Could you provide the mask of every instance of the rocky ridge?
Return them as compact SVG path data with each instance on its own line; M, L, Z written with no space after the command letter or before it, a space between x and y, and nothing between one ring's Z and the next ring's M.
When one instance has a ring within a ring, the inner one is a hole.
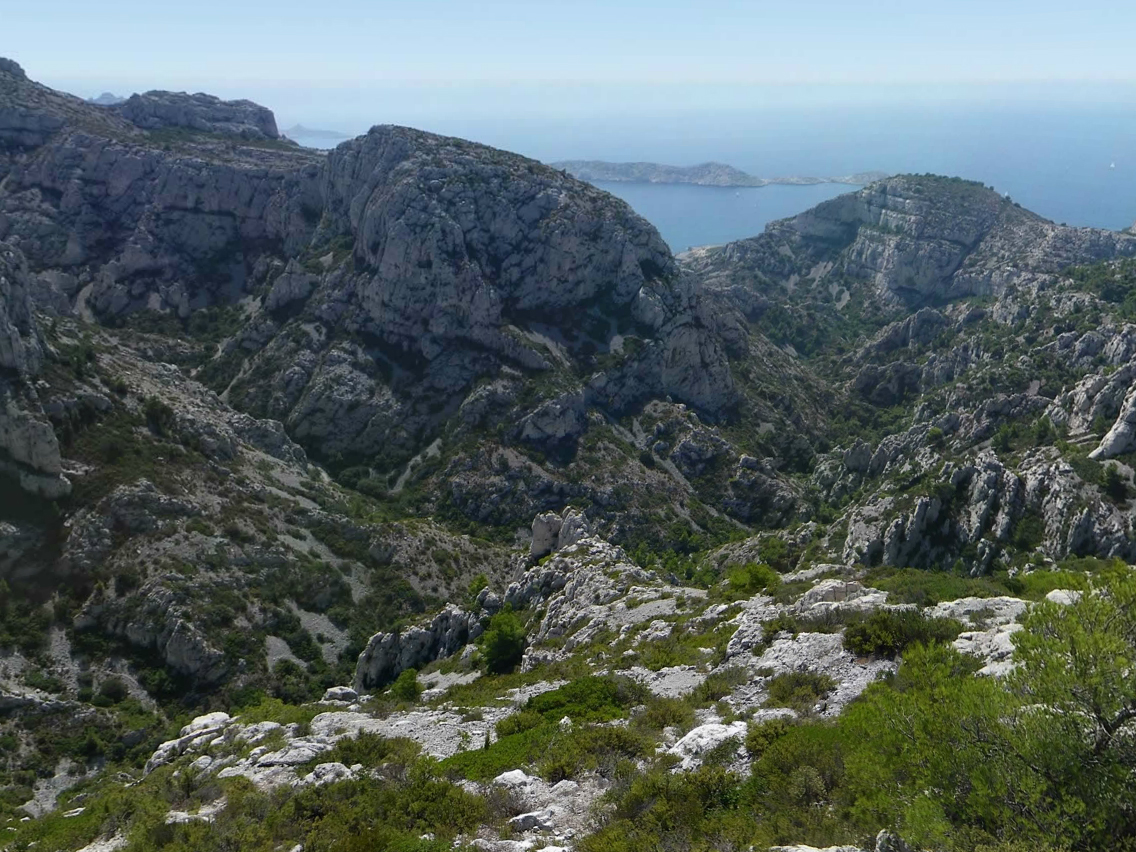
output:
M1044 220L978 183L925 176L896 176L823 203L799 216L771 224L762 235L720 247L696 250L684 257L687 267L698 272L708 286L726 291L749 288L760 292L780 284L797 298L811 298L837 303L851 295L850 282L861 282L866 297L888 304L933 305L973 296L1000 296L1012 285L1025 286L1054 277L1067 267L1136 254L1136 243L1131 234L1062 226Z

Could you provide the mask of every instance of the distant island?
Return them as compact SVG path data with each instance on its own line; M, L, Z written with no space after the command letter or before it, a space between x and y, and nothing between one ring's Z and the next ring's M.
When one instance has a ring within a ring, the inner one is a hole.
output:
M88 103L101 106L116 106L125 102L127 98L108 92L104 92L96 97L87 99Z
M331 141L342 141L351 138L348 134L330 130L308 128L301 124L297 124L282 131L283 135L293 139L300 137L305 137L309 139L317 139Z
M770 178L757 177L723 163L710 162L688 167L673 166L647 162L619 163L599 161L571 160L551 163L553 167L564 171L581 180L590 181L630 182L668 184L686 184L713 187L760 187L770 185L814 185L832 183L862 186L890 176L887 172L871 171L842 176L826 177L795 176Z

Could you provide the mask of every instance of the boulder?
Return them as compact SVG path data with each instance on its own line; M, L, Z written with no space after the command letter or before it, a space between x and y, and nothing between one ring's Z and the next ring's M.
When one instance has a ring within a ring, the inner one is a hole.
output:
M715 723L707 724L694 728L668 749L668 753L681 758L681 769L689 770L699 766L703 755L730 740L737 740L740 752L748 727L744 721L736 721L727 725Z

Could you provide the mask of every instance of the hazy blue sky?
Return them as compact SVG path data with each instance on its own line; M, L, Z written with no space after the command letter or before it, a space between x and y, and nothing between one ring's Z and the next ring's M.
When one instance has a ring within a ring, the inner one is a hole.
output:
M13 55L43 80L91 79L128 88L149 81L170 87L253 81L356 82L491 82L538 81L621 83L761 83L814 82L894 83L1136 79L1132 37L1136 30L1136 4L1097 0L941 0L923 3L918 0L778 0L772 3L731 0L353 0L322 2L290 0L108 0L0 0L0 53Z
M920 152L942 150L955 119L941 120L943 103L981 104L995 116L1029 105L1106 103L1126 115L1136 103L1136 3L1060 0L866 0L779 0L770 3L729 0L347 0L320 3L312 0L0 0L0 53L19 60L34 79L86 96L107 90L124 95L152 88L213 92L223 97L248 97L275 109L282 128L297 122L358 134L375 122L403 123L474 138L540 156L673 157L684 161L715 157L745 158L760 134L764 162L772 139L786 150L769 169L838 170L842 164L792 154L813 138L844 152L850 170L894 167L877 150L896 126L912 123L908 114L888 122L864 103L937 109L939 135L908 147ZM871 115L871 132L860 145L845 135ZM1008 124L1026 136L1055 132L1015 119ZM778 117L778 111L824 113L824 122ZM651 144L689 142L682 151Z
M934 171L982 179L1062 221L1118 227L1132 222L1136 183L1136 4L1128 0L781 0L772 3L729 0L252 0L0 0L0 54L19 60L34 79L82 95L164 88L250 98L273 108L283 129L297 122L357 135L376 123L400 123L471 138L548 160L577 157L693 163L715 158L760 174L841 174L868 169Z

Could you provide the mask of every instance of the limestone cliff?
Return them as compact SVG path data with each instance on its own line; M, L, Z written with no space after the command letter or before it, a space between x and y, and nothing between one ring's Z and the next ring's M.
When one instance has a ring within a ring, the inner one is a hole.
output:
M886 305L923 306L973 296L1001 295L1010 285L1056 274L1069 266L1136 254L1136 240L1129 234L1089 228L1070 228L1046 221L979 183L950 178L907 175L882 180L859 191L840 196L792 218L771 223L762 235L720 247L697 250L684 256L685 266L698 272L709 286L726 290L783 286L801 298L838 302L850 291L865 287L867 295Z

